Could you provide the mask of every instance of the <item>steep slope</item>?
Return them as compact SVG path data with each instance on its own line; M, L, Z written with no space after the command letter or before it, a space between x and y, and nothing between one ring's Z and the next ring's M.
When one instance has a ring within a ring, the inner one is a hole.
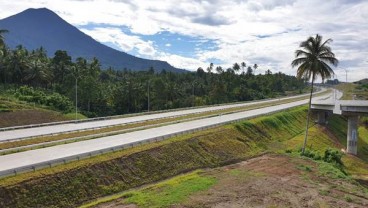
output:
M20 44L30 50L38 48L41 46L47 50L49 56L52 57L56 50L66 50L74 59L78 57L83 57L87 59L91 59L96 56L100 61L103 67L106 68L110 66L116 69L146 70L151 67L159 71L163 69L176 72L183 72L184 70L178 69L163 61L143 59L128 54L111 48L98 42L65 21L52 11L45 8L40 9L28 9L22 12L4 19L0 20L0 28L9 30L9 33L5 34L5 41L9 48L14 48Z

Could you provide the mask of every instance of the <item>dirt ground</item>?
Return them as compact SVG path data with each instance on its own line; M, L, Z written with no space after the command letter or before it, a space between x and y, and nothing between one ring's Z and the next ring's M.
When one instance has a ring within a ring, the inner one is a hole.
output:
M207 170L204 174L213 176L218 179L218 183L206 191L197 193L189 197L189 199L180 204L171 206L176 208L193 207L233 208L248 207L345 207L368 207L368 193L356 182L349 180L327 178L319 174L317 164L312 161L281 155L276 155L272 154L262 156L235 164L214 169ZM121 200L101 205L99 207L109 208L113 207L128 208L135 208L135 205L121 205Z

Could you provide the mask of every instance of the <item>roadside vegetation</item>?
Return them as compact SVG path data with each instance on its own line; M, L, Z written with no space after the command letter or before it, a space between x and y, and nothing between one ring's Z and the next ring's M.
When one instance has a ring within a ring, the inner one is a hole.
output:
M343 92L343 97L340 99L345 100L368 100L368 86L367 79L365 79L352 83L341 83L335 87L337 88L337 89Z

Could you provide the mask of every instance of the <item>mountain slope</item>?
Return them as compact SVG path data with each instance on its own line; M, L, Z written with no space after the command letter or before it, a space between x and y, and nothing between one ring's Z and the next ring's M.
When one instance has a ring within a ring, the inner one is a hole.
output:
M128 54L111 48L96 41L65 21L53 12L45 8L39 9L28 9L22 12L4 19L0 20L0 28L9 30L9 33L5 34L5 41L9 48L14 48L18 45L22 45L30 50L38 48L41 46L47 50L49 56L52 57L56 50L66 50L73 58L82 57L88 60L97 57L100 61L103 67L106 68L110 66L116 69L146 70L152 67L156 70L160 71L164 69L168 71L183 72L184 70L178 69L163 61L143 59Z

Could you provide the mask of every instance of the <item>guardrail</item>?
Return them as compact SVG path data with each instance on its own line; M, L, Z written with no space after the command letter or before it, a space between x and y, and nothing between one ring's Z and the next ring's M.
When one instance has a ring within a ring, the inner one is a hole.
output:
M0 177L4 177L8 176L15 175L26 172L34 171L45 168L52 167L58 164L65 164L69 162L76 161L87 158L90 158L94 156L116 151L124 149L130 148L149 143L157 142L165 140L179 135L196 132L196 131L200 131L220 126L227 124L234 123L244 120L249 119L260 116L268 115L287 110L288 109L281 109L266 113L263 113L259 115L246 117L229 121L225 121L214 124L211 124L206 126L188 130L182 131L177 132L157 137L150 138L145 140L133 142L128 144L118 145L111 148L101 149L100 150L83 153L67 157L57 159L30 165L19 167L9 170L0 171ZM304 105L305 104L300 104L292 107Z

